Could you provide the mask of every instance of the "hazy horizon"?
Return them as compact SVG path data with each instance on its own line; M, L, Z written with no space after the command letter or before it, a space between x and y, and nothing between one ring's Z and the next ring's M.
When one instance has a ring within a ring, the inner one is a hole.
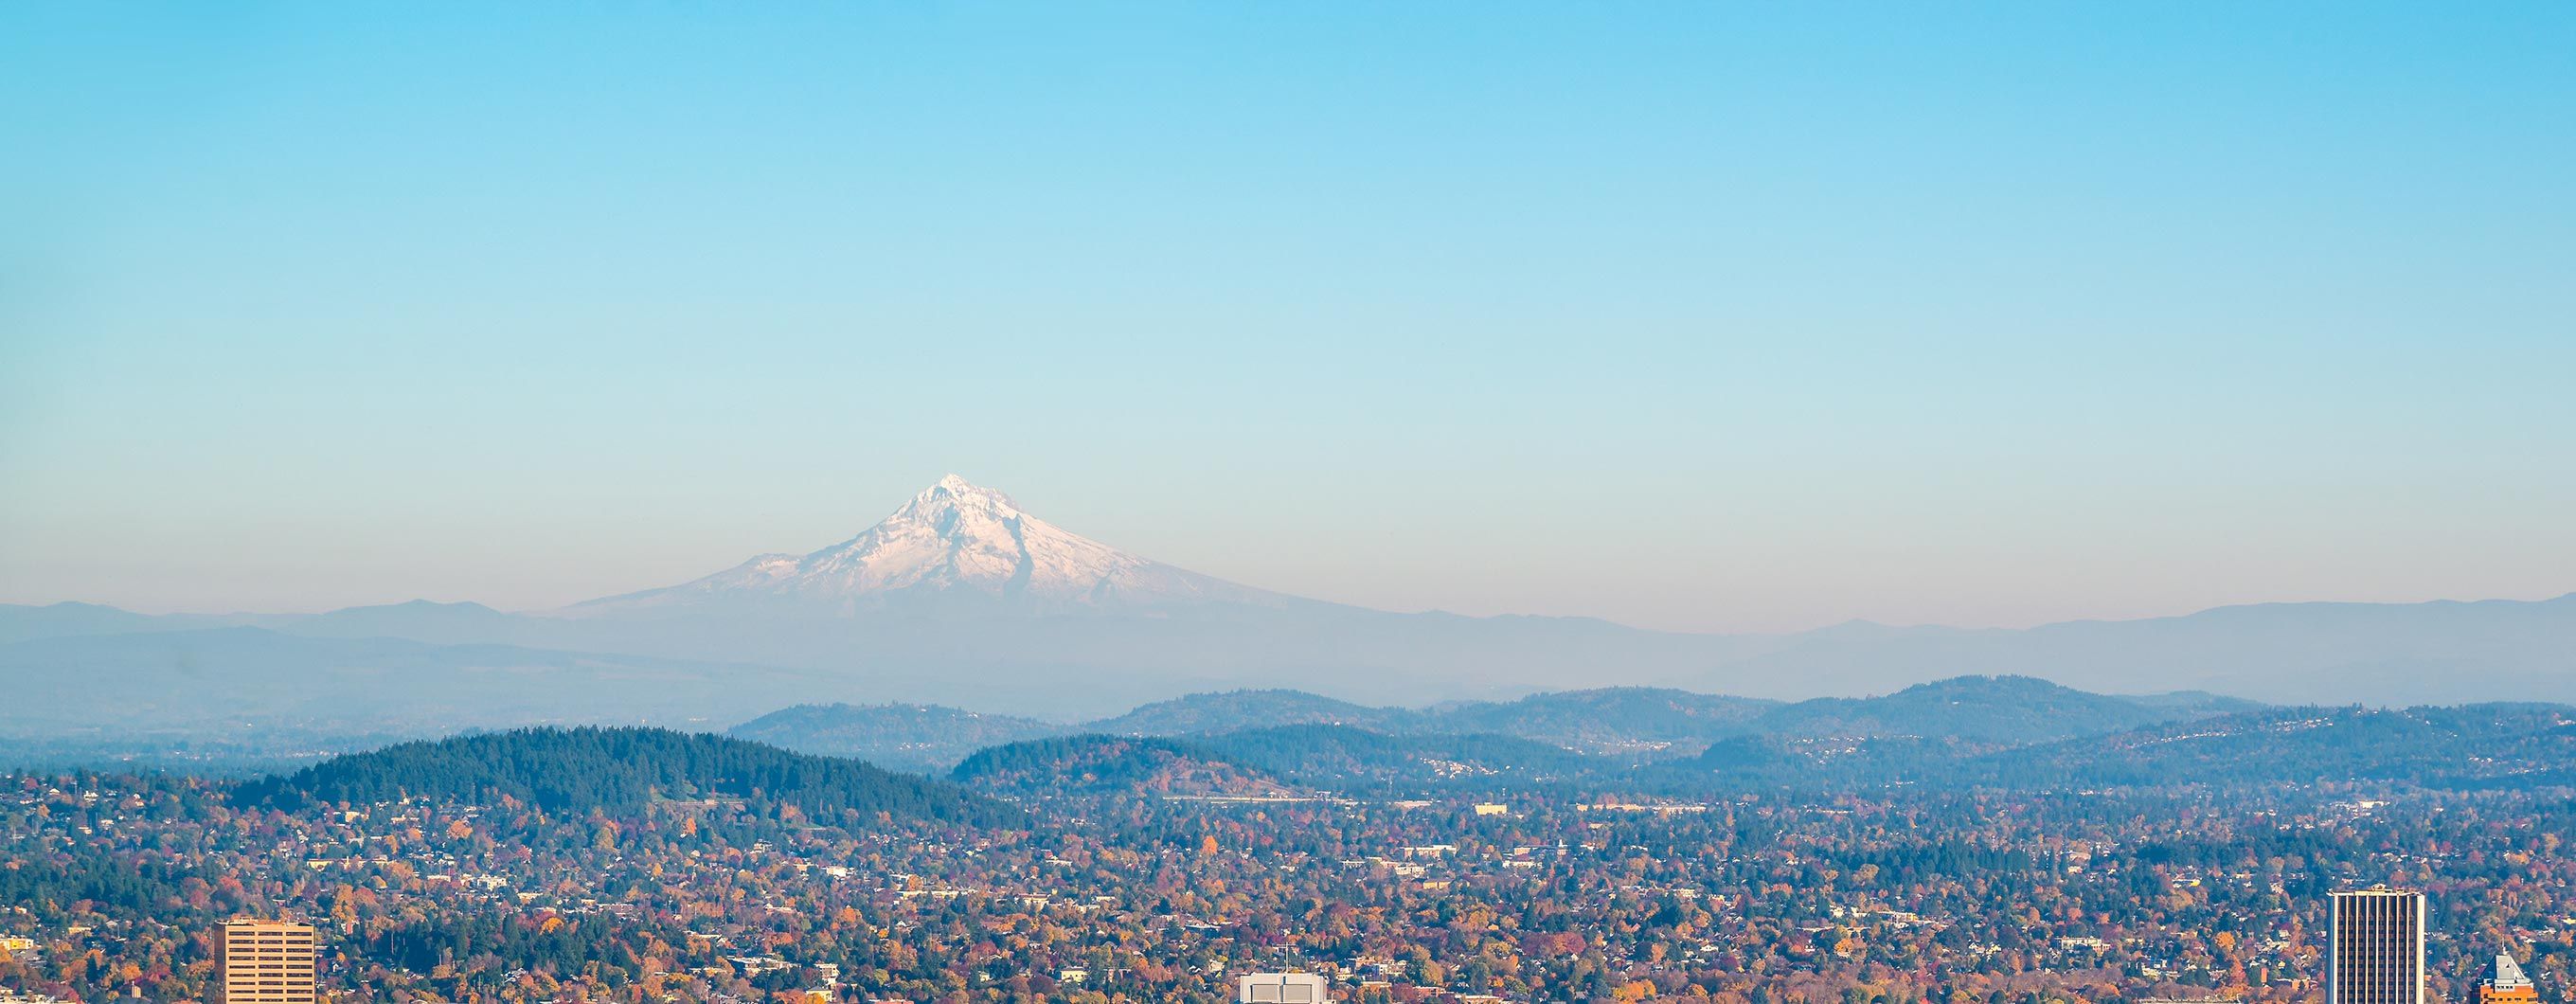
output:
M1687 632L1791 631L1850 620L1980 627L2167 615L2248 602L2540 598L2576 590L2576 464L2567 463L2576 314L2576 81L2564 54L2576 8L2289 5L2236 11L2006 6L1964 10L1462 8L830 8L767 11L20 7L0 15L0 127L33 154L0 163L0 495L0 602L85 600L150 611L307 611L426 598L529 610L690 580L765 552L804 552L850 537L947 470L1002 489L1050 522L1141 556L1263 589L1380 609L1567 615Z
M2556 600L2569 592L2545 592L2545 595L2525 595L2521 597L2418 597L2414 600L2354 600L2350 597L2282 597L2278 600L2249 600L2182 610L2166 610L2162 613L2140 613L2119 618L2089 618L2085 615L2055 620L2037 620L2033 623L1993 623L1989 626L1957 626L1953 623L1894 623L1866 618L1842 618L1799 628L1774 628L1770 631L1704 631L1694 631L1690 628L1668 628L1664 626L1648 626L1644 623L1627 623L1634 628L1652 628L1656 631L1684 631L1688 633L1792 633L1836 626L1840 623L1878 623L1895 628L1916 628L1920 626L1939 626L1943 628L2030 628L2048 623L2064 623L2068 620L2145 620L2149 618L2170 618L2174 615L2188 615L2231 605L2262 605L2266 602L2327 602L2480 602L2484 600L2508 600L2512 602L2542 602L2546 600ZM373 602L350 602L346 605L329 605L325 608L277 608L273 610L251 610L247 608L151 608L147 605L123 605L119 602L106 602L78 597L56 597L52 600L7 600L0 596L0 602L19 602L23 605L47 605L51 602L91 602L141 613L194 613L204 615L226 615L230 613L269 613L273 615L300 615L352 608L372 608L376 605L397 605L401 602L470 602L507 613L543 613L590 600L660 587L680 584L680 578L671 581L640 585L634 590L618 590L597 595L584 595L542 605L530 605L526 608L513 608L466 595L455 597L399 597L395 600L377 600ZM1551 613L1532 613L1528 610L1494 610L1490 613L1470 613L1466 610L1446 610L1442 608L1419 608L1419 610L1394 610L1394 613L1467 613L1471 615L1551 615ZM815 548L788 548L784 551L762 551L762 553L807 553L818 550ZM1253 587L1263 587L1259 582L1238 582ZM1616 623L1626 623L1618 618L1601 618ZM728 561L727 569L740 561ZM721 569L708 569L708 572L721 572ZM1032 512L1042 518L1044 512ZM1319 600L1318 596L1308 600Z
M2118 621L2187 615L2223 606L2276 603L2413 603L2446 602L2469 603L2491 600L2538 603L2571 594L2564 592L2528 596L2440 596L2411 599L2358 599L2326 597L2257 600L2119 617L2072 617L2021 624L1964 625L1924 623L1892 623L1855 617L1798 627L1760 631L1697 630L1641 624L1627 625L1658 630L1716 634L1792 633L1843 624L1867 622L1893 627L1938 627L2018 629L2071 621ZM412 596L370 602L296 609L204 608L154 607L107 602L77 597L45 599L0 599L0 603L39 605L63 602L93 603L148 614L314 614L358 607L381 606L420 601L447 604L473 603L509 613L543 613L586 601L636 591L620 590L608 593L581 596L535 606L515 607L490 603L473 596L438 597ZM1471 612L1429 607L1395 612L1433 612L1466 613L1472 616L1581 616L1528 611ZM764 553L803 554L820 548L795 548ZM636 589L647 589L680 584L680 580L642 585ZM1258 582L1243 582L1239 584L1266 589ZM729 568L740 562L729 562L725 567ZM1615 618L1600 618L1623 624Z

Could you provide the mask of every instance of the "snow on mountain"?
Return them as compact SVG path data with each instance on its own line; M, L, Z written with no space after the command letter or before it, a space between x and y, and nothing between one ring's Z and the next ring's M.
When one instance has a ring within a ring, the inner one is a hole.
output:
M1060 528L1021 510L1008 496L948 474L891 514L851 539L801 556L785 553L759 555L731 569L675 586L589 601L558 612L566 617L710 607L758 606L807 613L851 613L878 608L965 604L1010 607L1043 612L1124 611L1186 605L1237 604L1277 607L1310 602L1235 584L1131 555Z

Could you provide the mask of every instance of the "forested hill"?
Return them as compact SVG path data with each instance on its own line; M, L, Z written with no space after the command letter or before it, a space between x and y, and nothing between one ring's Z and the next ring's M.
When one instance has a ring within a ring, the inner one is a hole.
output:
M2576 709L2564 705L2495 703L2406 709L2283 708L2159 726L2116 735L2002 751L1981 758L1970 777L1995 786L2026 787L2065 783L2094 787L2154 787L2184 784L2304 784L2361 782L2452 790L2576 787Z
M2196 692L2181 692L2142 697L2091 693L2032 677L1971 675L1916 685L1891 694L1866 698L1821 698L1778 706L1758 716L1744 732L1792 737L1918 737L2019 745L2117 733L2163 723L2258 709L2254 702Z
M723 798L797 807L809 819L821 823L889 817L1000 826L1016 820L1016 811L945 782L883 770L862 762L808 755L734 738L650 728L527 728L409 743L338 757L285 776L246 783L236 790L241 801L290 807L312 803L368 803L420 797L493 804L505 796L549 811L632 810L659 799Z
M900 769L935 771L957 764L983 747L1057 735L1206 736L1293 726L1350 727L1388 736L1511 736L1569 750L1623 757L1681 758L1732 738L1770 735L1787 739L1913 737L1966 740L1981 745L2035 744L2256 709L2254 702L2195 692L2129 696L2087 693L2031 677L1961 676L1868 698L1822 698L1790 703L1655 688L1621 687L1539 694L1508 702L1461 702L1422 708L1368 707L1289 689L1193 694L1147 705L1115 718L1074 726L925 705L794 706L737 727L729 734L812 753L853 756Z
M2002 749L1954 739L1913 737L1819 740L1758 736L1722 741L1665 777L1681 791L1715 777L1719 786L1823 790L1908 786L2002 790L2165 789L2188 785L2226 788L2350 784L2444 790L2565 788L2576 784L2576 710L2563 705L2488 704L2400 709L2274 708L2144 727L2126 732Z
M1291 790L1269 776L1227 760L1219 754L1192 743L1172 739L1092 735L1079 735L1024 741L980 750L957 766L951 776L965 784L1024 797L1067 794L1134 793L1178 795L1271 796Z
M977 789L1032 796L1113 792L1194 795L1264 795L1324 791L1346 794L1386 794L1458 789L1502 789L1570 778L1590 770L1617 772L1627 766L1623 760L1594 759L1540 742L1498 735L1389 735L1349 726L1309 724L1247 730L1186 738L1082 735L1031 740L985 749L965 759L950 776Z

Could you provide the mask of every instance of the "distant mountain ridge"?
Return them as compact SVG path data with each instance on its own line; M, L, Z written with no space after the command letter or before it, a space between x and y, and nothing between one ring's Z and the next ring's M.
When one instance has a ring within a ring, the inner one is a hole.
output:
M1634 797L1702 805L1713 798L1774 794L1800 796L1892 790L2051 792L2080 797L2108 790L2321 789L2378 799L2414 790L2562 790L2576 786L2576 707L2539 704L2486 704L2382 710L2347 707L2262 708L2060 740L1981 742L1954 737L1909 735L1802 737L1784 733L1747 734L1719 740L1697 756L1644 763L1573 752L1527 739L1489 734L1391 735L1352 725L1310 724L1174 737L1076 735L1019 742L977 751L949 775L963 785L1022 797L1263 793L1444 799L1458 812L1460 795L1485 800L1518 792L1619 803ZM1174 777L1232 779L1232 791L1178 790Z
M2035 743L2125 731L2152 724L2257 708L2259 704L2194 691L2132 697L2088 693L2029 676L1967 676L1921 684L1886 696L1866 698L1819 698L1769 709L1754 718L1746 732L1811 737L1916 736L1990 742Z
M2576 709L2565 705L2494 703L2380 710L2354 707L2286 707L2241 711L2078 738L1993 749L1950 741L1905 737L1819 744L1768 735L1724 740L1690 761L1657 764L1653 783L1688 788L1708 785L1805 790L1862 789L1898 785L2069 791L2112 788L2233 787L2359 785L2382 793L2416 787L2456 790L2576 787Z
M136 613L105 605L73 601L68 601L38 606L0 604L0 644L39 640L208 629L242 623L244 618L193 614L152 615Z
M2576 786L2576 708L2552 704L2488 703L2452 707L2370 708L2273 708L2133 730L2083 743L2061 742L2008 751L1988 757L1991 784L2061 774L2102 786L2263 781L2294 784L2383 781L2451 788Z
M1182 738L1080 734L1029 740L979 750L958 764L948 777L967 787L1026 797L1113 794L1255 797L1306 796L1323 792L1389 794L1453 784L1489 790L1571 779L1610 762L1592 763L1579 754L1517 737L1467 734L1390 735L1348 725L1312 724L1260 728Z
M398 639L444 646L490 646L806 675L817 688L799 699L953 704L1047 720L1097 719L1180 693L1290 687L1360 706L1506 701L1570 682L1785 700L1881 693L1966 673L2036 677L2098 693L2192 688L2279 703L2437 704L2499 699L2576 700L2576 593L2548 600L2402 604L2262 604L2145 620L2065 622L2023 630L1892 627L1856 622L1796 634L1715 636L1638 630L1595 619L1384 612L1268 592L1128 554L1040 520L1003 494L949 475L847 540L812 552L762 555L703 578L536 613L504 613L472 603L405 603L313 614L143 615L92 605L0 606L0 673L18 663L12 645L245 626L305 637ZM46 649L52 658L110 661L135 646L109 640ZM1673 732L1696 734L1691 718L1742 713L1742 709L1670 707ZM584 721L596 711L577 702L546 709L543 718ZM732 685L720 668L678 688L722 692ZM438 662L476 662L460 651Z
M1464 702L1419 709L1368 707L1288 689L1197 694L1146 705L1123 715L1071 726L929 706L803 706L786 709L736 727L730 734L808 752L855 757L912 770L939 770L991 745L1088 734L1132 738L1202 737L1311 726L1346 727L1395 737L1490 735L1571 751L1629 757L1687 754L1725 738L1754 735L1801 738L1911 736L2013 744L2040 743L2259 708L2254 702L2193 693L2128 697L2081 692L2032 678L1959 677L1877 697L1785 703L1645 688L1614 688L1535 695L1512 702Z
M1380 728L1399 728L1409 723L1421 713L1399 708L1377 708L1290 689L1245 690L1192 694L1142 705L1122 715L1082 724L1080 730L1116 735L1178 735L1297 724L1343 724Z

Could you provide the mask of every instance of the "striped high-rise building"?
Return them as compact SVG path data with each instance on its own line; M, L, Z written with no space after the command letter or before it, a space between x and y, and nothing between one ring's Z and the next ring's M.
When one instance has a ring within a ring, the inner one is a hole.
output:
M223 1004L313 1004L317 1001L316 978L318 948L314 926L288 921L237 919L222 924L217 936Z
M2326 1004L2424 1004L2424 898L2421 892L2376 886L2371 889L2332 893L2332 917Z

